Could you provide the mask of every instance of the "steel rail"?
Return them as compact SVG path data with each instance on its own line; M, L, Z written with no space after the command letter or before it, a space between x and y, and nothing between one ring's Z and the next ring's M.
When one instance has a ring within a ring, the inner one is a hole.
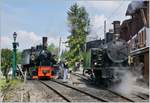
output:
M150 97L149 96L149 95L141 93L139 94L133 94L140 98L144 100L145 100Z
M60 93L60 92L49 85L40 80L39 80L42 84L46 86L52 90L61 97L68 102L70 102L72 101L65 96Z
M111 90L104 87L102 88L104 89L118 96L119 96L124 99L128 100L130 102L135 102L135 101L128 98L118 93L116 93L116 92ZM73 75L80 77L85 80L87 81L89 80L81 76L81 74L77 74L73 73Z
M122 95L111 90L106 88L103 88L110 92L118 96L119 96L124 99L128 100L130 102L135 102L135 101L128 98Z
M65 84L59 81L53 80L51 81L59 84L60 84L64 86L72 89L84 94L98 100L102 102L110 102L110 101L103 98L101 98L97 96L95 96L82 90L71 86L67 84Z

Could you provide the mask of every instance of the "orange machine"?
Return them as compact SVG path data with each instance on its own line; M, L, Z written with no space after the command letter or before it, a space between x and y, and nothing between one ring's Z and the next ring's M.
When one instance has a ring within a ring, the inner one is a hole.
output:
M50 66L39 66L38 69L38 78L40 79L41 78L45 78L49 79L54 77L54 73L52 72L54 72L54 68Z

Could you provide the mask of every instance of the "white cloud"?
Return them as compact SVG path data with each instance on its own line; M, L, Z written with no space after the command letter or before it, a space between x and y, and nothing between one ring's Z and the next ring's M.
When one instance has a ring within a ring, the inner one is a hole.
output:
M92 18L91 19L92 25L94 28L98 28L102 26L103 24L104 26L104 22L107 18L103 15L96 15Z
M23 30L17 32L18 35L17 40L19 43L19 48L24 49L25 48L26 49L32 47L30 46L34 46L39 43L40 43L40 38L42 38L35 33L33 32L21 31Z
M91 19L91 33L88 37L87 39L88 41L91 40L102 38L104 38L104 22L106 19L106 32L110 29L112 29L112 23L114 20L118 20L122 21L128 18L126 17L125 16L125 12L128 6L128 4L132 1L124 1L120 0L116 1L94 1L90 0L92 1L80 1L76 2L81 6L84 6L89 14L89 15Z
M96 9L94 10L104 11L111 12L111 10L112 10L116 7L120 5L122 1L117 0L119 1L97 1L93 0L95 1L78 1L78 3L79 5L84 6L90 9Z
M19 30L21 31L17 31L17 40L15 41L19 42L19 46L18 49L21 50L30 48L31 46L35 46L39 44L42 44L42 36L41 36L33 32L23 31L25 30ZM12 49L13 36L12 35L8 35L6 36L1 36L1 48L7 48ZM51 44L52 43L58 47L59 43L59 37L56 35L50 33L47 35L43 35L43 36L47 36L48 38L48 44ZM63 37L62 40L63 41L64 41L67 39ZM62 49L66 48L64 47L66 46L62 45Z
M112 27L111 23L109 23L111 24L107 23L112 21L109 21L105 15L96 15L92 17L91 18L91 30L90 34L87 39L89 41L97 39L101 39L99 38L103 39L104 37L104 22L106 19L106 32L110 30L108 29L112 29Z
M29 32L21 30L19 31L17 31L17 37L16 41L19 42L19 46L18 49L22 49L20 50L29 48L33 45L36 45L40 39L40 36L39 36L33 32ZM8 48L12 49L13 36L12 35L8 35L6 36L1 36L1 48ZM14 33L9 33L12 34Z
M0 47L3 48L11 48L12 46L12 39L5 36L4 37L0 37Z
M103 30L104 26L103 28L104 22L104 21L108 19L103 15L96 15L92 17L91 18L91 30L90 34L87 39L89 41L95 39L104 38L104 33L103 35L104 32L104 28Z

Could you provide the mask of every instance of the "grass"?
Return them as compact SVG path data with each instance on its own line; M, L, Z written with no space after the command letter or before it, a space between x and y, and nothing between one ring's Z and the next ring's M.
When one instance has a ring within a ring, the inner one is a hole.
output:
M5 79L4 79L0 79L0 92L6 89L7 89L8 86L11 86L12 88L16 88L21 86L22 82L22 81L17 79L11 80L10 80L7 84Z
M13 79L15 80L11 80L10 83L12 87L18 87L22 85L20 84L24 83L22 81L18 79Z
M5 79L0 79L0 93L4 88L5 87L6 87L8 83L7 84Z

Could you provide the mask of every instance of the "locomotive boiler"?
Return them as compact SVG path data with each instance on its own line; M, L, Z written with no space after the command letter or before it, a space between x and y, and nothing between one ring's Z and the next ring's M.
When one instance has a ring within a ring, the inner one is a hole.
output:
M55 75L55 68L56 62L53 55L52 55L50 51L47 50L47 37L43 37L42 42L43 42L42 45L38 45L35 47L31 47L31 49L27 49L23 50L22 55L23 60L22 61L22 65L23 71L27 71L27 78L30 79L37 79L46 78L50 79L48 78L53 78Z
M92 79L99 83L101 83L107 85L107 86L121 82L121 76L123 76L123 72L128 69L128 47L127 43L123 40L119 38L119 34L115 34L115 38L111 41L107 43L103 44L96 48L91 48L90 52L89 50L90 57L89 61L90 67L87 72L91 74Z

